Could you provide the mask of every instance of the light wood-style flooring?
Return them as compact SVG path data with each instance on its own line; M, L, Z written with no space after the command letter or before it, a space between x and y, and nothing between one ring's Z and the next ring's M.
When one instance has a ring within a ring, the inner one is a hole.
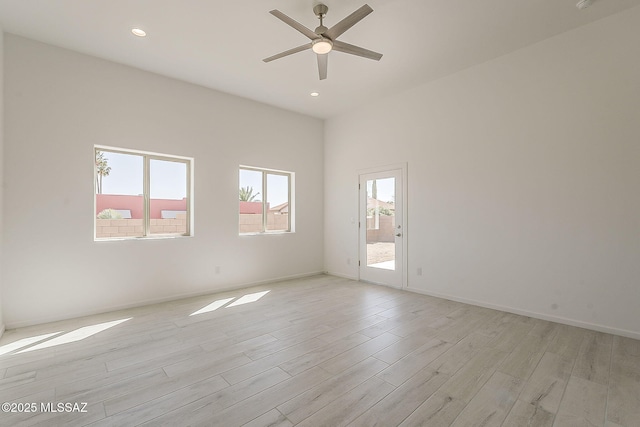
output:
M0 341L0 402L38 405L36 413L0 413L0 425L85 426L315 426L573 426L640 427L640 341L330 276L316 276L307 278L9 331ZM86 412L43 412L39 404L78 403L87 402ZM191 315L207 306L207 311Z

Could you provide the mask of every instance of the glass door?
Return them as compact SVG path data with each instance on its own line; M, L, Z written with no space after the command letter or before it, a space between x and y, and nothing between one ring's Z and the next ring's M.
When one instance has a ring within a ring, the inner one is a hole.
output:
M360 234L360 280L397 287L402 287L403 271L403 206L402 169L360 175Z

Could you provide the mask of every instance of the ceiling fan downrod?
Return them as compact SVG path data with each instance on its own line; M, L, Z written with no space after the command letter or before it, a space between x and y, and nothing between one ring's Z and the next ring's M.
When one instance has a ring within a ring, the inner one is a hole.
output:
M317 27L315 31L316 34L321 35L329 29L323 25L323 19L326 15L328 11L328 6L325 5L321 3L320 3L315 6L314 5L313 11L320 21L320 26Z

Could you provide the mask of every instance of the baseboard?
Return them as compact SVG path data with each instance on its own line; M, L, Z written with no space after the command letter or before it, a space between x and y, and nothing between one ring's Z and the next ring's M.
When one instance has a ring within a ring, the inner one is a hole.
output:
M123 305L116 305L100 309L74 312L64 316L53 316L12 323L0 324L0 338L7 329L12 329L59 321L139 307L187 298L207 295L242 289L325 274L350 280L359 281L356 277L328 271L317 271L263 280L232 285L207 291L177 294L169 297L151 299ZM393 289L405 290L416 293L496 310L582 328L626 337L640 340L640 332L617 328L556 316L494 304L483 301L475 300L408 287L404 289L389 287Z
M404 288L400 286L400 287L395 286L379 282L372 281L360 279L359 281L363 283L371 284L373 285L382 286L393 289L401 290L405 289Z
M327 271L325 271L324 274L325 274L342 278L351 280L358 281L358 277L351 276L339 273Z
M52 316L17 322L6 323L7 329L13 329L66 320L123 310L188 298L214 294L241 289L243 289L280 282L325 274L324 270L274 278L252 282L242 283L214 289L196 292L176 294L168 297L148 299L129 304L110 306L94 310L79 311L70 313L64 316Z
M451 295L432 292L414 288L407 287L405 290L425 295L449 300L477 306L511 313L534 318L577 327L626 337L640 340L640 332L633 331L624 329L614 328L602 325L585 322L559 316L555 316L541 313L493 304L481 301L463 298Z

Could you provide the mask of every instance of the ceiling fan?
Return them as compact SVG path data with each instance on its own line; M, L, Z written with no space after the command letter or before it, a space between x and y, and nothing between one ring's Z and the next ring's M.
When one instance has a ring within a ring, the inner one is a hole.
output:
M263 62L268 62L299 52L310 49L317 54L318 67L320 80L326 79L327 75L327 61L328 53L333 50L362 57L378 61L382 58L382 54L343 42L335 40L341 35L373 11L371 7L366 4L330 28L323 26L323 20L328 11L328 7L320 3L313 7L313 11L320 21L320 25L313 31L281 12L277 10L270 11L270 13L309 38L311 42L280 53L264 59Z

